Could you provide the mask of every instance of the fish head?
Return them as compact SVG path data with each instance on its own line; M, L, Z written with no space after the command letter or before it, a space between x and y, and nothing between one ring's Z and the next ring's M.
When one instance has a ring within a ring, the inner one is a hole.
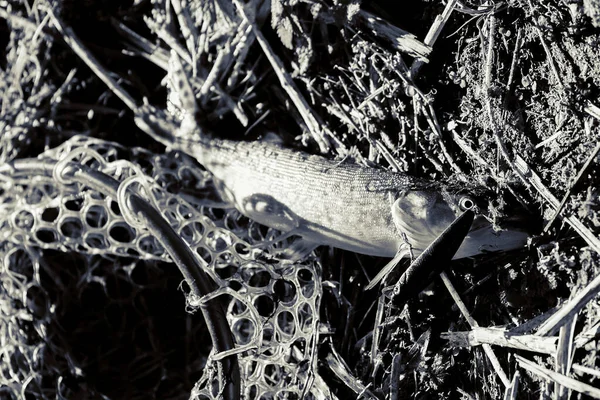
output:
M421 254L452 222L465 211L470 210L474 211L476 215L470 230L456 254L455 259L474 256L479 254L511 250L524 247L529 236L528 230L530 226L523 211L509 217L497 215L493 218L489 208L489 197L484 194L475 194L467 192L448 191L436 188L428 189L399 192L392 208L392 218L399 234L403 235L411 246L415 255Z

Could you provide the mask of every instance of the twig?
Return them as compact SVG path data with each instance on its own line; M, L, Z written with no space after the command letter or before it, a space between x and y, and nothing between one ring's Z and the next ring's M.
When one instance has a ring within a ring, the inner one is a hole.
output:
M527 185L534 188L550 206L556 209L560 203L554 196L545 186L539 177L519 155L515 155L514 165L518 174ZM577 218L573 216L564 216L563 218L596 252L600 254L600 240Z
M373 400L378 400L377 396L376 396L356 378L351 373L347 365L337 352L333 346L328 346L330 351L327 354L325 358L325 364L344 384L362 398Z
M399 28L364 10L360 10L357 14L357 21L366 25L375 36L381 37L391 42L398 51L405 53L416 58L421 58L426 61L431 51L430 47L418 40L416 36Z
M518 193L511 187L505 184L503 179L497 176L497 175L487 161L485 160L474 150L471 147L455 130L451 130L455 142L466 154L470 156L474 163L488 170L489 176L497 182L497 183L502 184L506 187L518 202L527 208L529 202L524 200L523 196Z
M592 299L600 292L600 274L590 282L586 288L581 291L564 305L537 330L537 335L546 335L555 333L560 327L576 314ZM542 183L540 178L532 171L524 160L517 155L514 164L525 183L535 188L538 192L550 206L557 208L559 204L558 201ZM600 241L580 220L573 216L562 217L588 244L593 250L600 254Z
M483 91L485 91L484 97L489 101L489 92L491 88L492 72L493 59L494 53L495 44L496 22L495 17L493 14L488 17L488 45L485 62Z
M375 325L373 330L371 347L370 362L373 369L373 377L376 371L376 369L372 366L375 366L378 358L379 343L381 338L383 328L382 324L384 316L385 306L385 300L384 293L378 297L377 308L375 318Z
M535 29L546 54L547 59L551 70L554 75L558 85L562 92L564 93L564 85L561 79L560 75L556 66L551 52L546 42L541 31L538 26L534 26L534 30Z
M524 334L532 331L536 329L540 326L558 310L558 307L555 307L547 311L542 314L538 315L519 325L509 330L510 334L517 335Z
M469 15L476 16L474 17L480 16L494 12L502 8L497 5L503 3L499 3L486 6L481 4L477 9L475 9L466 5L461 1L458 1L457 4L456 11Z
M464 152L473 160L475 164L484 167L489 168L487 161L482 158L478 153L473 150L470 146L458 133L455 129L451 129L452 137L454 141L461 149Z
M342 156L345 146L320 122L300 92L292 79L286 71L282 62L279 58L273 51L265 37L248 15L245 9L245 5L239 0L233 0L236 6L245 23L252 27L253 32L258 42L276 74L282 87L285 91L296 107L313 138L317 143L322 153L328 152L330 145L329 141L325 136L325 134L334 141L335 147Z
M577 316L575 315L569 322L560 328L559 339L555 360L555 371L567 376L570 373L574 348L574 332ZM564 386L562 386L559 382L555 382L554 387L555 396L561 400L568 400L568 393Z
M199 91L199 98L201 106L205 107L208 101L209 97L208 95L212 88L217 84L218 80L226 65L226 57L231 51L229 45L227 45L219 49L216 59L213 64L211 69L203 83Z
M178 19L180 30L186 42L188 50L194 61L191 65L194 71L196 71L196 61L195 63L198 39L198 33L196 27L193 22L187 6L187 2L180 0L170 0L171 4Z
M374 140L371 137L367 136L367 140L369 140L370 144L375 147L380 154L382 154L385 159L391 167L393 171L398 172L402 172L403 170L398 162L390 152L383 142L380 139Z
M436 17L429 30L423 42L425 45L433 47L438 38L440 34L450 17L450 16L456 5L458 0L452 0L448 1L444 10L441 14ZM421 59L416 59L413 63L411 67L411 77L415 79L420 69L425 62Z
M462 399L471 400L478 400L472 394L467 392L463 389L459 387L456 387L456 391L462 396Z
M0 8L0 17L6 20L11 24L15 26L33 33L33 35L40 33L40 27L46 37L54 36L53 32L49 32L43 25L39 25L27 19L17 15L8 12L4 9Z
M585 374L592 375L595 379L600 379L600 371L589 367L577 364L573 364L572 367L573 371L579 374Z
M600 152L600 140L582 167L579 171L575 179L568 189L563 198L558 206L554 211L551 217L545 227L543 231L546 232L551 226L554 222L557 216L561 213L573 190L579 183L584 174Z
M126 37L136 46L142 51L135 50L136 54L139 54L153 63L165 71L169 71L169 61L170 57L168 51L160 47L156 47L147 40L128 28L123 24L113 21L113 25L117 28L122 35ZM221 87L218 82L214 82L210 87L223 101L229 111L233 112L240 123L244 126L248 126L248 118L241 106L232 99ZM196 86L204 86L205 82L200 76L186 77ZM179 57L182 50L185 55L185 50L178 46L180 52L175 51ZM188 54L187 58L190 61ZM186 59L182 58L185 62Z
M218 82L214 82L211 88L216 94L218 94L225 104L227 109L231 111L236 117L240 123L244 127L248 126L249 121L248 117L242 107L240 103L235 101L224 89L222 89ZM203 81L200 77L193 77L191 80L195 86L201 85Z
M219 8L222 12L226 23L230 26L233 22L234 16L235 13L234 8L230 1L226 0L216 0L215 3Z
M365 129L362 129L357 126L354 121L348 114L352 113L352 109L347 105L338 101L335 95L331 94L332 101L337 108L332 105L326 105L328 112L339 119L349 127L351 131L353 130L357 132L365 132ZM403 170L400 165L384 144L379 139L374 139L369 135L364 135L364 138L369 142L370 146L376 148L389 164L393 171L398 172L402 172Z
M520 378L520 374L518 370L514 372L513 379L512 378L511 386L506 388L504 396L504 400L516 400L518 392Z
M551 143L555 142L556 139L564 133L561 129L562 127L562 123L558 125L557 125L553 134L535 145L535 150L536 150L543 147L548 145Z
M234 49L232 53L232 65L228 67L230 71L226 84L226 88L230 89L239 82L238 81L246 66L245 60L249 53L252 45L256 39L251 26L244 22L242 22L237 29L237 35L233 38L232 43ZM255 24L260 28L264 23L266 21L270 11L271 1L269 0L262 0L254 17Z
M399 400L400 379L400 375L403 369L404 369L401 363L402 357L402 353L396 353L392 360L392 364L390 382L390 400Z
M134 54L139 55L147 59L165 71L168 71L169 52L161 47L151 42L131 29L123 23L114 18L111 18L111 22L113 26L118 32L119 34L123 36L139 49L131 50L131 45L127 46L129 47L128 52L134 52Z
M559 328L573 319L582 308L586 306L588 302L595 298L600 291L600 274L590 282L587 287L579 292L570 300L566 303L550 318L540 327L536 333L536 335L542 336L554 334Z
M598 120L600 120L600 107L597 106L591 102L592 101L587 100L584 106L584 111L590 115Z
M450 332L442 333L441 337L449 341L451 345L459 347L468 347L479 346L483 344L487 344L552 355L556 354L557 337L542 337L534 335L522 334L524 335L513 334L509 331L503 329L482 327L474 326L471 331L463 332Z
M522 38L522 29L520 26L517 33L517 37L515 42L515 46L513 51L511 65L508 79L506 85L507 91L507 95L511 90L511 89L515 71Z
M488 116L490 127L493 133L499 150L506 163L523 179L515 165L501 136L499 127L499 123L496 119L489 94L491 87L492 75L493 55L495 40L495 16L491 14L488 18L488 22L489 26L488 45L486 56L483 86L482 90L484 91L483 100Z
M446 273L442 272L440 275L444 284L448 290L453 299L456 303L465 319L471 327L471 328L478 327L478 324L470 314L466 306L460 297ZM482 347L493 367L505 387L509 387L511 384L506 374L502 368L499 361L490 345L488 344L482 344Z
M558 382L567 388L600 400L600 389L587 384L586 384L564 375L550 370L540 366L534 362L530 361L519 355L514 356L521 367L551 382Z
M448 1L444 10L441 15L436 16L436 17L428 32L424 41L425 44L429 46L433 46L437 40L449 18L457 3L457 0Z
M457 173L460 179L464 179L464 174L462 170L456 162L451 152L447 148L444 142L441 128L438 121L437 116L433 107L429 101L424 104L424 115L429 125L429 126L436 135L439 144L445 159L449 163L453 170Z
M77 73L77 69L73 68L69 73L59 88L55 92L52 96L50 102L53 106L53 108L60 103L63 95L67 90L72 81Z
M578 348L585 346L586 344L595 339L600 335L600 321L598 321L590 328L578 334L575 339L575 346Z
M88 66L130 109L134 110L136 106L135 100L110 77L109 73L87 49L75 34L70 27L66 26L54 13L49 7L47 11L51 17L55 26L62 36L65 41L73 50Z
M233 46L231 71L226 83L226 87L230 89L237 84L240 76L244 70L246 57L249 53L250 49L256 38L250 25L244 22L238 27L238 34L233 39L232 44Z
M413 92L412 100L414 105L415 110L422 108L426 120L430 128L435 134L443 154L446 160L457 174L460 179L464 179L464 174L454 159L451 152L449 152L443 140L443 136L441 128L438 121L436 113L431 103L420 89L416 85L407 66L400 57L395 64L395 70L396 74ZM415 121L415 127L419 126L416 111L414 115ZM432 157L427 157L435 165L438 170L442 170L432 161ZM421 143L417 139L416 142Z
M172 34L165 29L165 27L159 24L155 21L149 17L145 17L144 20L149 29L152 31L161 39L184 60L190 65L192 65L193 61L192 57L185 47L184 48Z

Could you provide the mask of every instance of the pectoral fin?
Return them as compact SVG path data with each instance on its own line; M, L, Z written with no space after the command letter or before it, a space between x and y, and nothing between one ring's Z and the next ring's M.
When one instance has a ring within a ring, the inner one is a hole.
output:
M299 261L303 259L311 253L319 244L303 238L302 237L298 237L288 246L279 253L280 257L290 261L295 262Z
M275 199L271 196L262 194L255 194L242 200L241 208L246 216L262 224L274 229L284 232L282 235L271 240L267 243L276 243L285 240L293 235L300 235L301 233L298 229L300 222L299 218L287 207ZM295 261L301 260L317 247L319 243L299 237L278 252L278 256L288 260ZM262 247L265 243L260 244Z
M234 208L233 204L224 200L215 186L207 184L205 188L199 189L182 188L177 194L182 198L190 203L195 205L216 208L228 209L229 208Z
M299 221L296 215L286 206L282 204L271 196L263 194L255 194L241 200L240 211L248 217L266 226L285 232L290 232L298 227Z
M369 290L376 286L388 276L400 261L401 259L409 256L410 252L410 247L406 244L402 244L393 259L381 269L381 270L371 281L366 287L365 290Z

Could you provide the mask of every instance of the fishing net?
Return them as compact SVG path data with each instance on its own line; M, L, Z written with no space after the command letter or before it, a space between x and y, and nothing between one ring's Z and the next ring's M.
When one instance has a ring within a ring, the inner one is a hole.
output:
M131 212L121 196L128 190L133 190L160 212L164 220L189 247L220 288L212 295L223 300L238 354L244 398L324 398L326 387L317 373L315 351L319 339L318 313L321 296L320 265L312 256L297 263L280 259L276 245L269 241L276 233L247 219L234 210L214 207L215 203L203 202L202 194L211 188L211 178L192 158L180 153L155 154L139 148L127 149L113 143L82 137L74 137L59 147L46 152L36 159L26 159L1 167L0 202L2 210L0 260L2 282L0 325L1 366L0 383L7 398L23 398L27 393L44 397L69 396L64 374L85 382L85 375L73 357L53 339L56 334L57 303L61 302L60 290L49 290L47 276L54 277L53 283L67 281L65 274L77 275L78 296L83 296L87 289L98 287L111 307L111 299L120 304L133 301L141 286L136 278L142 266L148 265L146 281L152 280L153 270L171 260L162 244L146 227L144 218ZM210 354L192 394L193 399L219 399L220 391L216 364L219 354ZM57 251L79 254L79 271L63 270L47 258ZM116 197L91 178L87 179L85 171L97 171L119 182ZM156 353L141 350L135 362L158 362ZM194 311L204 300L190 295L187 300L188 311ZM96 273L107 260L111 260L110 274ZM70 179L70 172L81 167L78 181ZM52 362L59 355L63 363ZM169 373L163 370L162 381ZM134 260L145 260L145 265Z

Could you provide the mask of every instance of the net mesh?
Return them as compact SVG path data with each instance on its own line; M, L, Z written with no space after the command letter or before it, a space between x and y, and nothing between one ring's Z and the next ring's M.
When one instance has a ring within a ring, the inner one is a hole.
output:
M45 374L43 350L54 316L53 297L45 288L40 276L40 265L44 263L43 252L55 250L81 253L89 267L95 257L115 256L152 261L170 261L162 245L145 227L141 218L134 224L121 201L105 194L91 180L85 184L67 181L63 172L73 165L84 165L104 173L120 182L120 189L135 186L147 201L160 211L164 219L203 261L219 288L213 295L226 301L227 316L237 348L245 398L325 398L325 389L317 373L315 352L318 339L318 313L321 296L320 264L312 257L295 263L277 258L277 247L268 240L278 234L247 219L232 209L223 209L204 204L199 194L211 187L210 177L194 160L179 152L157 155L139 148L129 149L97 139L75 137L59 147L46 152L39 157L2 170L0 201L4 218L0 230L3 242L1 247L2 303L1 326L2 354L0 383L14 399L34 387L41 388ZM216 361L209 357L202 377L191 394L194 399L220 398ZM106 281L89 272L80 285L99 283L106 291ZM130 274L120 274L120 281L132 287L137 286ZM188 296L188 309L193 310L203 300ZM82 376L74 362L70 367L76 376ZM51 391L60 392L60 378Z

